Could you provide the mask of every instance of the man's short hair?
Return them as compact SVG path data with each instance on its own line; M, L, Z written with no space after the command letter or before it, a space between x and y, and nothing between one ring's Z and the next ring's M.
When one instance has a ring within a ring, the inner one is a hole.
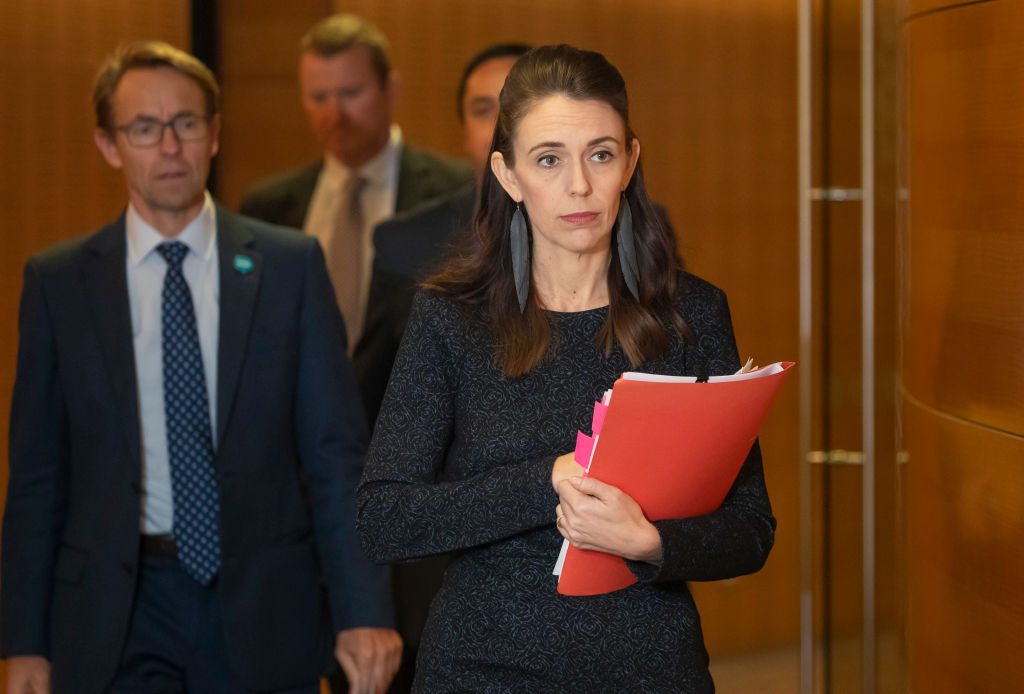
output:
M121 79L127 71L134 69L149 69L167 67L193 80L203 91L208 119L219 112L219 86L213 73L197 58L167 43L158 41L138 41L120 44L112 55L108 57L97 73L93 93L93 99L97 126L111 134L114 129L112 99Z
M315 25L301 38L300 47L302 52L312 54L322 58L329 58L346 51L357 45L366 46L370 55L372 66L381 85L385 86L391 71L389 42L386 37L377 27L356 15L346 14L331 15Z
M467 83L470 76L479 66L488 61L499 58L511 57L519 58L531 49L530 45L523 43L500 43L485 48L472 57L465 67L458 85L456 107L460 122L464 122L463 105Z

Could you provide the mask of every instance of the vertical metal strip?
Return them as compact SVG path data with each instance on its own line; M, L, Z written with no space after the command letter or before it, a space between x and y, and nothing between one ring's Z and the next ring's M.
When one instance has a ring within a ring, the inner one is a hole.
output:
M874 147L875 141L874 0L861 0L861 146L863 202L861 207L862 261L862 433L863 459L862 483L863 545L863 630L862 673L864 694L873 694L876 689L875 568L875 362L874 345L875 323L875 240L874 236L875 192L875 175Z
M811 197L812 157L812 74L811 65L812 43L812 0L798 0L798 62L799 262L800 390L799 419L800 455L799 462L800 589L800 694L812 694L814 686L814 662L812 555L811 476L809 457L811 449L812 419L812 323L813 317L812 276L812 201Z

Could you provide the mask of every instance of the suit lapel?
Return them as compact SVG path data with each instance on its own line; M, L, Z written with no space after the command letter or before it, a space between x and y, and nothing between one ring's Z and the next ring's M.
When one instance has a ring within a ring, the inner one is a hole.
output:
M95 257L83 267L82 275L105 369L109 379L115 407L118 413L128 450L136 462L141 465L137 382L127 281L125 219L124 213L117 221L98 232L88 243Z
M220 293L217 387L217 440L219 449L232 410L248 338L252 317L262 273L262 256L251 248L252 236L238 216L217 205L217 240L219 257Z
M467 168L464 179L459 174L457 169L447 165L424 152L402 145L400 156L395 206L395 211L400 212L413 208L425 201L450 192L465 184L472 183L472 176Z
M323 168L323 160L302 170L294 180L288 192L288 199L285 205L286 209L283 225L303 230L306 218L311 203L312 197Z
M423 199L422 191L425 184L429 183L430 171L428 167L424 167L422 161L417 152L404 145L401 148L395 204L395 211L400 212L411 208Z

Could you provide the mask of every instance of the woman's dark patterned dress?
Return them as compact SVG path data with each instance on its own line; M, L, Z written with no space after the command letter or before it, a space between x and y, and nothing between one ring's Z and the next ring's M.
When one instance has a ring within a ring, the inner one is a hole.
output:
M755 444L721 508L705 516L656 522L663 544L662 565L628 562L640 582L625 589L600 596L570 597L558 594L552 570L563 540L554 526L557 497L549 481L554 458L574 448L577 429L589 430L593 404L624 370L673 374L730 374L740 365L724 293L698 278L686 274L680 312L697 337L697 347L677 339L666 353L634 370L618 347L607 357L594 342L608 309L551 314L557 337L553 356L521 378L506 379L495 361L494 340L485 310L469 310L430 292L418 294L377 423L358 497L360 532L370 555L391 562L453 551L456 556L433 603L420 648L415 689L421 692L713 692L698 614L685 582L723 579L759 570L772 546L775 523L764 484L760 451Z

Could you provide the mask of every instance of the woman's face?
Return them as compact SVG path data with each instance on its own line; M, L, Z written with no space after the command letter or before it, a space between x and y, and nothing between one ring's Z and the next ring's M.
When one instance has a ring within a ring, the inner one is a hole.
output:
M615 110L605 102L594 100L576 100L560 95L552 95L537 102L521 120L512 142L515 165L509 167L500 153L492 153L491 167L504 188L515 201L523 203L532 225L535 258L548 258L566 252L577 255L605 252L609 249L611 230L617 215L621 191L625 189L633 173L639 154L639 141L625 142L625 124Z

